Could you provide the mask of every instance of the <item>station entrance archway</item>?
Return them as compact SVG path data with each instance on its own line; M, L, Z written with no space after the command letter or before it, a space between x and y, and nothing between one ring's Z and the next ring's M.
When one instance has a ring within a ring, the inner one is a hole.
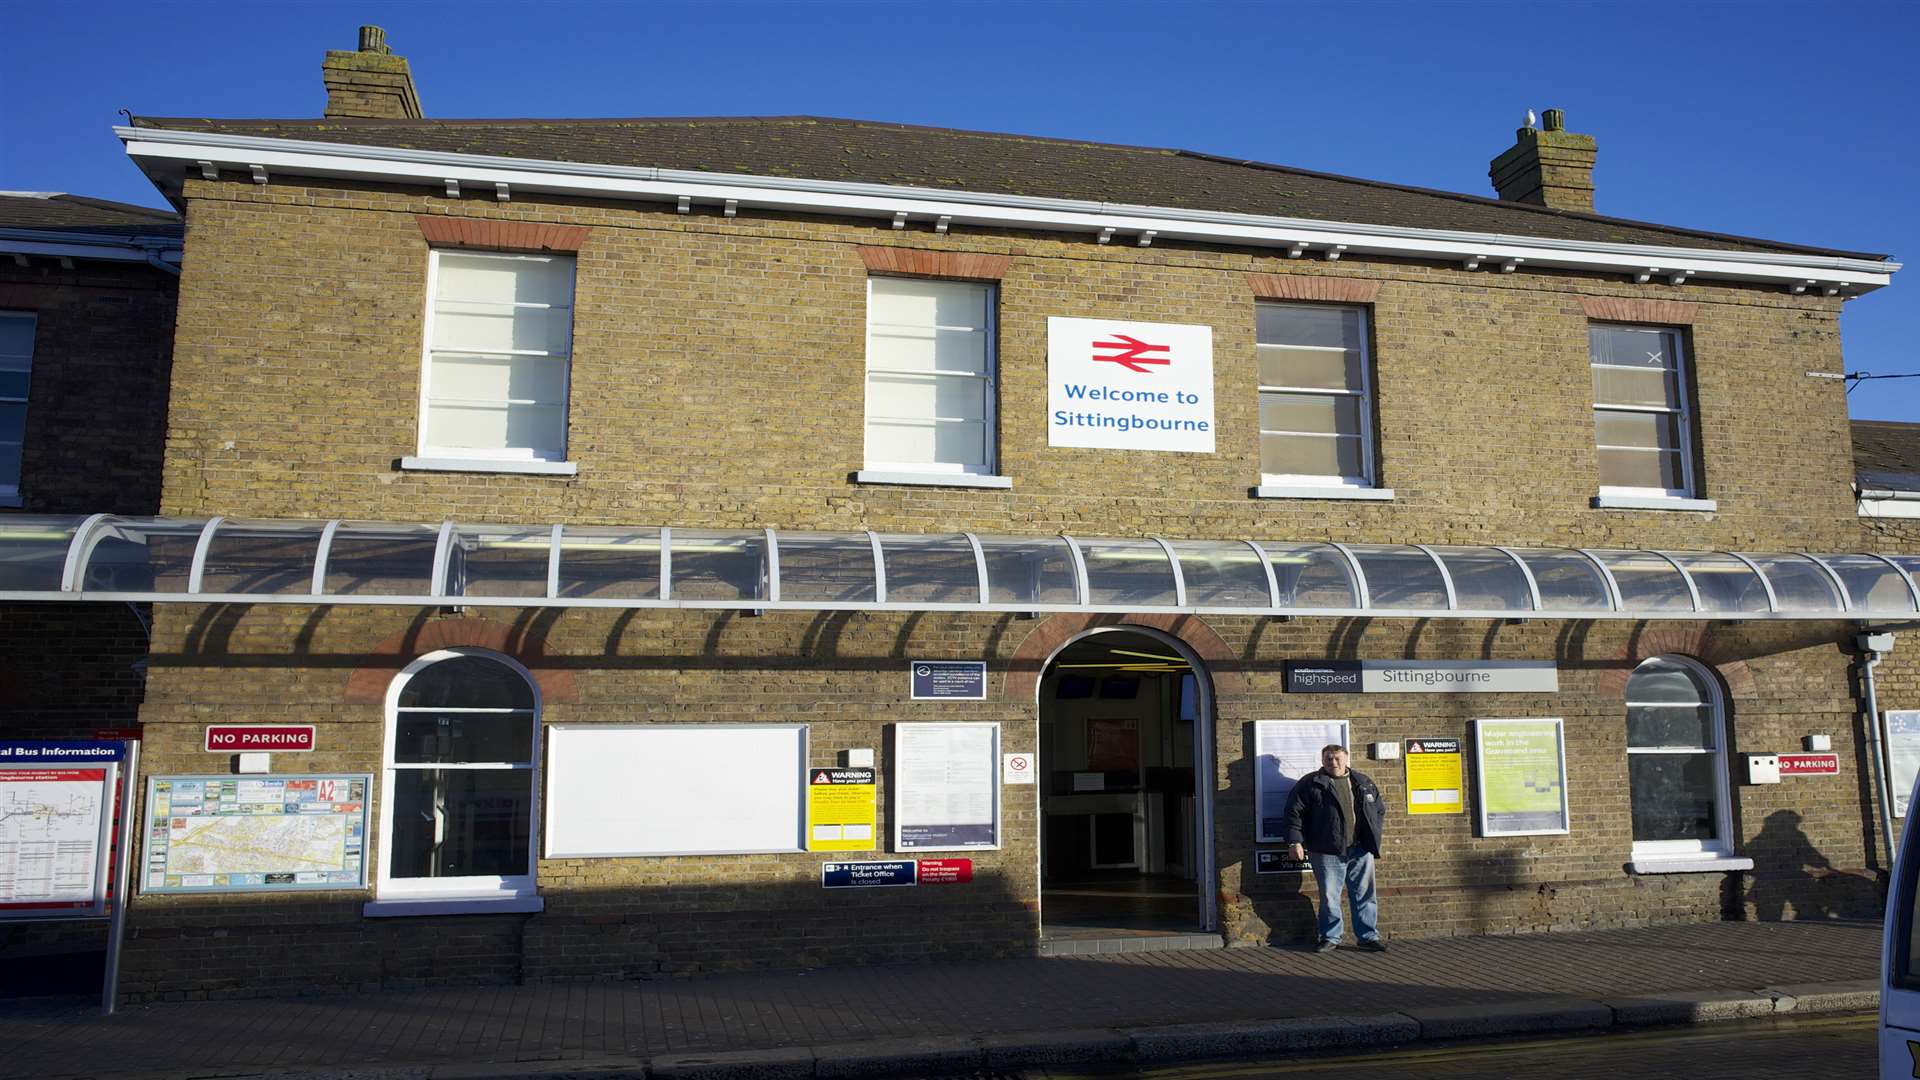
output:
M1097 629L1072 640L1051 657L1038 684L1041 920L1043 940L1187 934L1212 931L1212 770L1211 691L1204 668L1188 648L1167 635L1135 626Z

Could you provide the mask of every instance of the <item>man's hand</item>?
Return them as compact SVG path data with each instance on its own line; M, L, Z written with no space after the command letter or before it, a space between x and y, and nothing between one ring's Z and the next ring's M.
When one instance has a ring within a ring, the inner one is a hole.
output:
M1305 853L1303 845L1296 843L1289 846L1289 857L1295 861L1305 861Z

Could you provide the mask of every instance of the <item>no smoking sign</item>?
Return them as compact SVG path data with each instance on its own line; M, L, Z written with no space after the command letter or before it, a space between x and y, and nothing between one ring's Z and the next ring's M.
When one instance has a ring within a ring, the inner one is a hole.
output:
M1028 753L1003 754L1003 772L1002 783L1007 784L1035 784L1035 755Z

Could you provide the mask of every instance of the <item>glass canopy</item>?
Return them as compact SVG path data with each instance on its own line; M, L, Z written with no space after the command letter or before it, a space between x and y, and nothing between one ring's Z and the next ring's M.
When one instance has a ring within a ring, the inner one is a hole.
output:
M96 517L0 516L0 600L182 602L825 610L1180 612L1209 614L1497 618L1770 619L1896 618L1920 616L1920 557L1898 555L1571 549L1187 539L642 528L598 526Z

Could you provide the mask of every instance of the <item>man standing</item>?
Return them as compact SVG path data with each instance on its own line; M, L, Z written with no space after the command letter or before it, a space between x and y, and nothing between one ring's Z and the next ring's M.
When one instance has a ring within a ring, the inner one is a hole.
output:
M1339 946L1345 928L1341 910L1342 891L1349 897L1359 947L1372 951L1385 951L1386 945L1378 933L1374 860L1380 853L1384 809L1377 787L1366 775L1351 769L1348 748L1334 743L1323 748L1321 769L1301 779L1290 793L1284 814L1290 858L1309 861L1320 895L1318 952L1331 952Z

